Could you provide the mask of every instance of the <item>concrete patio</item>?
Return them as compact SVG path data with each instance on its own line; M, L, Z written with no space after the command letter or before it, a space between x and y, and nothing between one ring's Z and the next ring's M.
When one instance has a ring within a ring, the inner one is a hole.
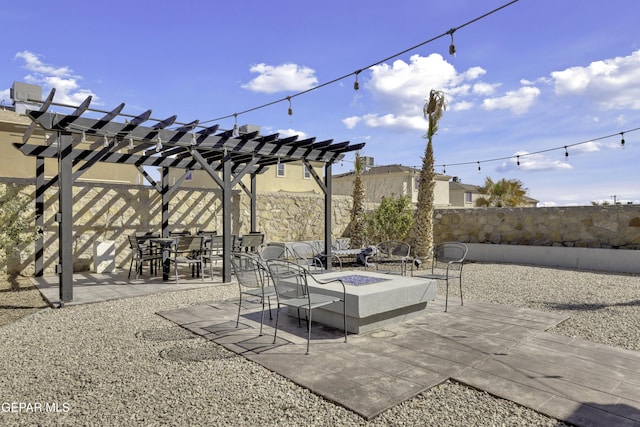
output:
M239 328L235 328L237 301L212 302L190 307L157 312L163 317L279 374L329 400L369 419L429 388L451 379L575 425L609 425L640 426L640 353L545 332L549 328L563 321L564 317L557 314L495 304L466 301L464 307L450 300L448 313L443 313L444 303L440 298L429 303L427 313L417 318L357 335L351 333L347 344L339 331L314 323L310 355L306 356L306 326L286 316L274 346L272 322L266 315L265 335L258 337L259 305L243 307ZM78 273L74 277L74 304L90 303L222 284L220 280L181 279L180 284L149 277L136 281L127 282L126 271L113 274ZM57 276L35 279L36 285L52 304L58 304Z

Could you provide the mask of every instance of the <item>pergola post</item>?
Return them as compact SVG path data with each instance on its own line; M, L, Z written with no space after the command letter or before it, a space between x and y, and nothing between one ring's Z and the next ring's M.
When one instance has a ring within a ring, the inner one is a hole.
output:
M36 178L35 201L35 225L39 234L35 242L35 277L41 277L44 273L44 213L45 185L45 162L44 158L38 156L36 159Z
M332 171L332 163L326 163L324 174L325 190L324 194L325 198L325 211L324 215L325 229L324 228L325 254L327 255L326 264L326 269L330 272L332 268L331 261L332 237L332 200L331 196L332 192L332 181L331 177Z
M73 189L73 162L72 139L71 133L62 132L58 134L58 164L59 168L58 173L59 179L58 186L59 211L57 216L59 239L59 263L57 267L57 272L59 276L59 296L61 305L65 302L69 302L73 300Z
M161 183L161 204L162 202L161 211L161 233L162 237L169 237L169 201L170 197L169 190L169 168L163 166L162 170Z
M231 227L231 213L232 209L231 204L232 184L231 171L232 163L225 149L222 165L223 163L223 174L222 199L223 229L223 253L222 272L223 282L227 283L231 281L231 260L230 255L232 252Z
M250 183L251 187L250 204L250 228L251 232L257 232L257 183L256 174L252 173L250 177L251 178Z

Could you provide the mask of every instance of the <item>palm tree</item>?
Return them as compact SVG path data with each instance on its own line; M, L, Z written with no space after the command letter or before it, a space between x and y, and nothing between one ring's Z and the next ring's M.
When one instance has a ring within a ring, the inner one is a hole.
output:
M355 248L359 248L364 246L366 238L366 215L364 203L365 197L365 191L361 176L362 168L362 161L359 152L356 152L355 157L355 175L353 193L353 205L351 213L350 247Z
M431 89L428 102L424 107L424 115L428 120L428 128L426 136L428 140L419 181L419 189L416 213L415 226L415 234L416 238L415 253L416 257L422 257L430 255L433 244L433 227L435 177L433 147L432 143L433 137L438 129L438 123L446 109L445 94L441 91Z
M519 180L515 179L507 179L503 178L495 183L490 177L486 177L484 186L479 188L479 193L485 195L476 200L476 205L482 207L511 207L526 206L526 196L528 189L524 187L523 183Z

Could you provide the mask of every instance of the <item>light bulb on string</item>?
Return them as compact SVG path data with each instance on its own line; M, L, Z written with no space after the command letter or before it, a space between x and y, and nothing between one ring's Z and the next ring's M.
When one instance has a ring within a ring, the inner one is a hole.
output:
M293 111L291 101L291 97L289 96L288 95L286 99L289 101L288 115L290 116L293 115Z
M479 174L481 171L481 166L479 161L477 162L478 166L477 169Z
M237 113L234 113L234 120L235 120L232 132L232 137L237 138L239 135L239 130L237 120Z
M443 165L443 175L446 175L446 165Z
M103 147L105 148L109 147L109 143L106 133L103 138Z
M565 160L568 161L569 155L567 148L567 146L564 146L565 152Z
M517 155L516 160L517 166L520 167L520 162L519 155Z
M155 150L156 152L160 152L161 151L163 147L162 142L162 140L160 136L158 136Z
M131 150L135 149L134 148L134 141L132 137L129 137L128 140L128 148Z
M356 91L358 91L360 87L358 80L358 76L361 71L362 70L359 70L355 72L355 76L354 89Z
M453 34L456 30L456 28L452 28L447 32L450 36L451 38L451 42L449 48L449 53L451 56L455 56L456 52L456 47L454 43Z
M191 136L191 143L190 141L191 146L193 146L197 145L197 142L195 133L192 133Z
M619 133L621 134L621 148L625 149L625 145L624 132Z

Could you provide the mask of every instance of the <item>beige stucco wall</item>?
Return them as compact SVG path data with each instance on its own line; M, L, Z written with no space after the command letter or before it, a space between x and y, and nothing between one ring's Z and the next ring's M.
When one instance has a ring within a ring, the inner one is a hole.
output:
M418 196L417 175L412 172L391 172L387 174L379 174L361 175L363 184L365 188L365 194L367 202L378 203L382 197L389 196L409 196L413 204L417 203ZM436 178L436 183L434 191L434 202L435 206L449 206L449 198L448 177L438 175ZM354 174L339 176L334 177L332 182L333 194L346 195L353 195L353 185L355 178Z
M284 164L285 172L285 177L276 176L277 166L268 167L266 171L258 175L256 180L258 192L272 192L281 191L301 193L316 193L320 195L321 191L313 177L304 177L302 162L292 162ZM183 181L182 187L197 188L205 189L218 187L206 171L197 170L193 172L190 180ZM171 169L169 173L169 181L171 185L182 176L184 172L179 170ZM317 163L312 165L317 173L322 179L324 170L322 163ZM250 176L246 176L241 180L249 189L250 183Z
M0 157L0 177L15 178L33 178L36 173L36 158L24 155L11 144L16 143L22 143L23 134L31 122L29 118L9 110L0 110L0 150L4 153ZM78 181L100 181L110 183L123 183L134 184L141 183L142 176L135 166L97 163L90 168L80 177ZM37 128L29 139L29 143L43 145L50 135ZM45 177L49 178L57 175L57 159L45 159ZM89 144L78 144L77 149L86 148ZM78 168L84 163L80 161Z

